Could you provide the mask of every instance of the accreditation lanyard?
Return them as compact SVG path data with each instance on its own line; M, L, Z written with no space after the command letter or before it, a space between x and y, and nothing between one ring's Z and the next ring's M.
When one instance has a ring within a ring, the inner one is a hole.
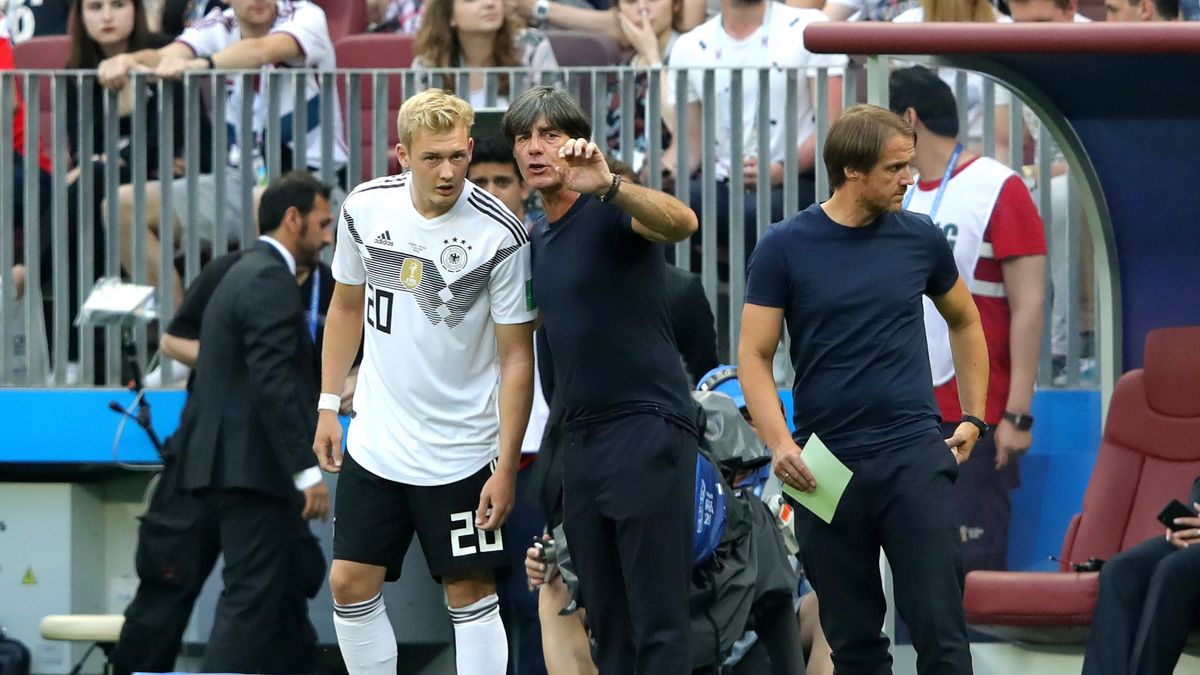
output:
M318 318L319 320L318 308L320 292L320 270L319 266L314 266L312 276L312 287L310 297L310 304L308 318L310 336L314 344L317 340Z
M931 220L936 223L936 215L948 184L951 179L963 149L962 143L956 145L946 167L944 174L935 194L930 210L927 214ZM914 194L917 190L915 186L905 196L902 207L907 210Z

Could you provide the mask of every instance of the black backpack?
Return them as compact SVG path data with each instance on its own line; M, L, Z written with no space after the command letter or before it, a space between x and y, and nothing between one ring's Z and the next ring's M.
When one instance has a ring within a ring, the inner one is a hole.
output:
M0 628L0 675L29 675L31 666L31 658L29 649L21 642L7 636L5 629Z

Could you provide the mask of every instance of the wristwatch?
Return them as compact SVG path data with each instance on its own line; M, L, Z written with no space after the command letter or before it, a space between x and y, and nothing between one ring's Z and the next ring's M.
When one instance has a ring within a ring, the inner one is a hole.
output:
M1029 431L1032 427L1034 423L1034 418L1028 414L1016 413L1005 411L1002 418L1008 421L1019 431Z
M534 5L532 11L533 22L536 27L541 28L545 26L549 16L550 0L537 0Z
M990 427L984 420L969 414L962 414L961 422L969 423L975 426L979 429L980 434L979 438L982 439L988 434Z

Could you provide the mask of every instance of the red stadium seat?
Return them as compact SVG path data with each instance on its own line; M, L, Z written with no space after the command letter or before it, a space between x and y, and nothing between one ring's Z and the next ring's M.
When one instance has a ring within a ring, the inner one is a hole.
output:
M14 62L17 69L58 70L65 68L70 49L70 37L66 35L53 35L51 36L35 37L18 44L13 47Z
M61 70L65 68L70 49L70 37L66 35L54 35L33 38L13 46L13 56L15 68L19 70ZM40 77L38 104L39 133L47 153L51 152L53 133L52 85L50 77Z
M319 6L325 11L328 28L332 42L336 43L344 37L365 33L368 25L368 13L366 0L314 0L315 4Z
M388 33L351 35L341 39L334 46L339 69L407 69L412 63L412 36ZM355 110L354 103L347 98L347 78L340 75L338 79L339 93L345 109L347 125L355 125L362 130L362 139L360 144L362 172L360 178L364 180L375 177L371 165L371 149L376 139L372 138L373 118L373 93L372 76L365 74L360 74L362 86L359 110ZM388 157L388 174L399 173L400 168L392 150L398 141L395 125L396 115L403 100L403 80L401 76L394 74L387 77L387 122L388 138L378 140L386 143L385 150Z
M602 34L582 31L558 30L550 30L545 33L550 42L558 65L566 67L601 66L617 65L622 63L620 46L610 38Z
M616 65L622 63L620 48L616 42L604 35L581 31L549 30L545 33L551 44L558 65L562 67L599 67ZM567 88L577 95L579 101L585 112L591 115L592 89L592 78L586 75L582 77L568 75Z
M967 575L964 600L967 622L977 629L1003 638L1030 643L1078 644L1085 641L1098 591L1098 572L1070 572L1069 562L1082 563L1093 557L1105 559L1164 531L1155 516L1169 500L1186 496L1194 479L1200 474L1200 327L1158 329L1147 334L1143 369L1131 370L1118 380L1113 393L1097 461L1084 498L1083 511L1071 520L1060 555L1060 572L1050 573L975 571Z

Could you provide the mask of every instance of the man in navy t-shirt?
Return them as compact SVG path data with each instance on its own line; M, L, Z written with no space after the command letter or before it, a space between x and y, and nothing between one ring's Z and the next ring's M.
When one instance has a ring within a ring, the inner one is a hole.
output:
M877 565L881 546L894 570L896 607L911 630L921 675L971 673L971 662L961 601L961 561L951 509L957 465L967 459L982 433L988 362L980 318L967 288L958 275L950 244L927 217L901 210L915 148L914 129L900 117L873 105L849 109L830 128L824 153L834 196L774 226L759 243L751 259L739 350L740 373L749 409L773 455L773 471L787 484L807 492L818 488L798 446L814 432L854 474L829 525L805 509L797 509L796 527L807 574L819 598L821 619L838 673L890 673L888 641L880 632L886 608ZM922 296L929 296L947 322L964 415L951 438L943 440L933 392L924 331ZM786 320L794 369L795 435L790 435L778 405L770 367Z
M695 410L672 333L664 286L665 266L661 244L685 240L698 228L694 212L670 195L629 183L609 171L602 151L591 141L591 125L578 103L562 90L538 86L515 100L504 117L504 128L527 184L541 194L547 215L531 230L533 297L539 308L553 361L555 387L550 405L560 416L565 448L563 455L564 526L578 573L601 674L683 675L691 672L688 599L697 435Z

